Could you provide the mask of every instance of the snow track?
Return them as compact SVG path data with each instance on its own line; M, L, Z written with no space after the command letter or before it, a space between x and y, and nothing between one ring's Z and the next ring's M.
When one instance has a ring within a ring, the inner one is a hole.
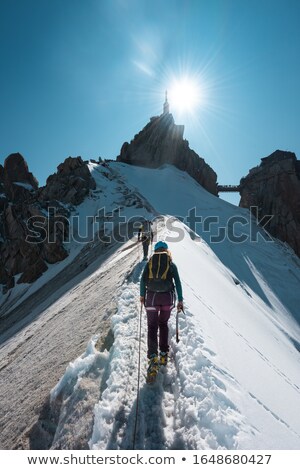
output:
M155 385L145 384L147 364L147 327L145 310L140 318L139 283L144 263L137 263L125 280L115 292L117 301L116 312L110 319L110 336L105 347L90 349L82 358L84 362L76 361L67 374L80 369L77 380L72 376L74 394L63 393L69 403L75 403L74 411L82 407L82 397L78 392L91 385L92 374L97 378L98 390L89 400L90 408L90 428L82 423L84 445L92 449L123 450L135 449L156 450L181 449L186 450L272 448L299 448L299 427L292 406L286 406L287 400L281 400L278 390L293 403L299 403L298 365L299 361L298 352L274 322L274 315L252 290L245 292L201 238L197 241L188 234L181 243L168 243L180 272L185 298L185 314L179 315L180 343L175 342L175 312L170 316L169 327L170 360L168 366L160 369ZM64 405L60 411L59 440L54 440L52 448L78 448L77 442L81 443L80 430L64 426ZM161 219L156 227L160 239L166 239L170 232ZM76 413L72 411L70 422L76 423ZM289 364L287 376L285 364ZM139 369L139 348L141 352Z
M203 339L197 334L192 321L193 315L187 308L186 315L180 317L180 343L175 343L175 314L170 319L170 360L168 366L160 369L155 385L146 385L145 380L147 364L146 356L147 330L145 311L142 312L140 389L138 390L139 312L140 307L137 301L139 297L139 289L138 278L144 266L141 262L134 270L120 293L118 313L112 319L114 342L109 355L108 378L105 389L102 393L99 403L95 407L94 429L90 442L91 449L189 449L226 448L231 449L236 447L235 438L239 430L241 419L236 408L226 395L226 387L219 378L220 374L208 357L212 353L205 348ZM135 424L137 428L134 436Z
M185 313L187 317L181 317L179 324L181 328L181 342L177 345L172 338L171 343L171 348L175 356L176 374L172 381L176 404L174 412L175 422L174 429L176 448L189 449L233 449L237 447L236 439L241 423L241 417L238 411L226 394L226 385L222 382L220 372L209 357L213 357L214 353L205 347L204 341L194 327L193 322L193 313L187 308ZM175 333L175 321L174 316L171 321L172 329L171 333L173 339Z

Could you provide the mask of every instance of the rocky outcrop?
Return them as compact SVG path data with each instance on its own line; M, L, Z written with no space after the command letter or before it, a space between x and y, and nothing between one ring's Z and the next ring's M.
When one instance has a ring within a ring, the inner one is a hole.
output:
M4 208L6 202L8 201L16 203L28 198L29 193L36 191L38 187L38 182L28 170L27 164L23 158L19 153L8 155L3 168L0 164L0 210Z
M21 201L24 197L27 198L29 192L34 192L38 187L38 183L34 176L29 172L27 164L24 159L19 153L15 153L8 156L4 163L3 174L3 186L4 192L11 202L16 202Z
M48 178L46 186L39 189L37 181L29 171L26 163L20 153L9 155L0 169L0 283L4 292L11 288L17 283L31 283L37 279L48 269L48 265L63 260L68 254L64 247L64 241L68 233L68 209L60 202L75 204L79 204L88 193L90 188L95 187L95 183L87 167L80 157L74 158L69 157L63 164L59 165L57 174Z
M189 148L189 144L187 140L183 139L184 126L175 125L172 114L166 113L160 116L151 118L149 123L134 138L130 143L126 142L122 146L120 154L117 158L117 161L139 166L144 166L150 168L157 168L164 164L171 164L191 175L200 184L211 193L217 195L217 175L205 161Z
M83 161L81 157L74 158L68 157L64 162L57 167L57 173L54 174L48 177L45 187L40 191L40 199L46 201L53 200L57 200L61 202L77 205L80 204L89 193L90 189L96 189L96 184L90 173L90 172L87 166Z
M240 186L241 199L240 206L245 208L258 207L258 213L260 217L267 215L273 215L272 219L266 227L270 234L282 241L287 242L294 250L299 257L300 255L300 163L296 158L295 153L277 150L269 156L261 159L261 164L257 167L253 168L246 177L241 179Z

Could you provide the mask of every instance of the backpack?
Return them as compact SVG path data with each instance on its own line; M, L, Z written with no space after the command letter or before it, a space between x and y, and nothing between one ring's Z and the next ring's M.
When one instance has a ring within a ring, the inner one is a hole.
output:
M169 292L174 290L174 286L173 281L171 260L170 255L166 252L160 252L153 254L148 263L148 275L146 283L147 290L154 292Z

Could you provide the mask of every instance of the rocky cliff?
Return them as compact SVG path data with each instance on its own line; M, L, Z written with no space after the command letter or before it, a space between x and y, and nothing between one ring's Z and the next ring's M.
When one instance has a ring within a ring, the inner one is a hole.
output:
M138 133L130 143L126 142L122 146L120 154L117 158L118 161L134 165L156 168L164 164L172 164L181 170L185 171L189 174L206 189L213 194L217 195L217 175L205 161L189 148L189 144L187 140L183 139L184 126L175 125L172 114L166 113L160 116L151 118L149 123Z
M45 187L41 189L39 196L40 199L44 201L57 200L61 202L77 205L81 203L88 194L90 190L96 188L96 184L91 175L87 166L80 157L74 158L70 157L57 167L57 173L54 174L48 177Z
M51 264L62 260L68 255L63 244L68 232L68 209L61 203L78 204L82 201L91 188L95 188L95 183L87 167L80 157L74 158L69 157L63 164L59 165L57 173L48 178L46 186L38 189L38 182L30 172L23 156L18 153L10 155L0 167L0 284L4 293L18 283L30 283L36 280L47 268L47 263Z
M259 216L269 215L273 216L267 227L266 227L270 234L282 241L287 242L300 257L300 163L296 158L295 153L277 150L269 156L261 159L261 164L257 167L253 168L246 177L241 179L240 186L241 199L240 204L241 207L250 208L251 206L258 207Z

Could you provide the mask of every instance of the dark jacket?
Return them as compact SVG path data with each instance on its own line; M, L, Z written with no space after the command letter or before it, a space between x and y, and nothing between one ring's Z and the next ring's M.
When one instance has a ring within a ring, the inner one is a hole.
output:
M178 301L182 301L183 300L182 291L182 287L177 268L177 266L172 262L171 261L168 275L170 276L173 281L174 279L178 300ZM140 285L140 296L145 297L146 290L149 277L149 264L147 263L145 267L141 278Z
M153 233L151 228L150 226L149 230L145 230L144 227L140 227L139 231L138 232L138 240L144 242L146 242L147 240L148 243L153 241Z

